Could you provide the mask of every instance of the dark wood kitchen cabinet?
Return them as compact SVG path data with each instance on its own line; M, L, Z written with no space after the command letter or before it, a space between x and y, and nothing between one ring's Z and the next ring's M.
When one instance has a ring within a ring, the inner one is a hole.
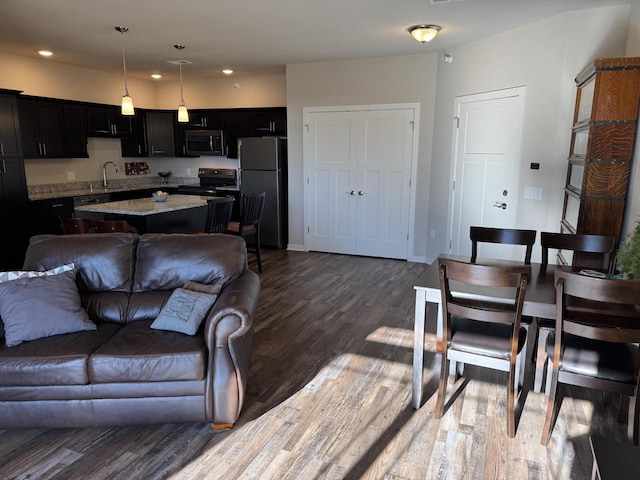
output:
M102 106L87 106L88 131L88 135L96 137L120 138L129 136L132 132L132 116L122 116L120 107Z
M131 117L132 131L128 137L122 138L121 143L122 157L148 157L147 134L146 114L138 109L135 116Z
M74 202L73 197L60 197L33 201L29 201L30 235L43 234L63 234L59 218L70 218L74 216Z
M16 96L19 92L15 91L7 91L12 93L5 95L2 94L2 90L0 90L0 157L15 157L22 156L22 146L19 128L18 111Z
M19 120L19 112L17 98L18 91L0 90L0 224L11 231L3 239L3 245L0 255L0 269L4 270L20 268L24 260L24 255L28 242L27 208L28 202L27 190Z
M187 129L197 129L220 130L223 128L223 114L221 110L216 110L206 109L204 110L189 110L189 121L185 125Z
M276 107L278 108L262 109L252 112L251 117L251 136L286 136L287 127L286 120L286 108L282 107Z
M64 104L63 107L68 156L75 158L88 158L87 141L87 111L85 106L70 104Z
M174 134L174 116L173 112L146 112L148 155L151 157L175 157Z
M24 98L18 98L18 106L23 152L25 158L61 158L69 156L67 145L64 111L62 103L53 101L47 101Z
M232 110L225 112L224 117L225 123L224 136L226 155L229 158L238 158L238 153L237 140L242 137L251 136L251 114L245 110Z

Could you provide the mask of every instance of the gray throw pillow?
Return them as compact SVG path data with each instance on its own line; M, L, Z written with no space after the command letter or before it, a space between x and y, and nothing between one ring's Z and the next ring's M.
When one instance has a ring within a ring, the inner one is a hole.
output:
M82 306L75 279L76 275L76 270L69 270L59 274L31 277L26 277L0 283L0 316L4 322L5 340L7 347L12 347L26 341L62 334L96 329L96 325L91 321Z
M74 270L75 266L74 263L70 263L49 270L43 271L6 271L0 272L0 283L2 283L22 278L28 278L45 276L56 275L67 271Z
M190 335L195 335L200 325L217 298L217 294L203 293L183 288L179 288L174 291L156 319L151 323L151 328L161 330L168 330L182 333Z

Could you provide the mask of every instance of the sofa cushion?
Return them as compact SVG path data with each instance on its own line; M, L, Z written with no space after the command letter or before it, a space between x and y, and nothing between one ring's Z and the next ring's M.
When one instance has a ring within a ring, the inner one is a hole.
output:
M27 277L0 284L0 315L3 320L6 346L10 347L15 346L25 341L61 334L90 330L95 330L96 326L89 318L82 307L75 280L77 274L73 269L59 274L39 277Z
M89 379L87 370L89 355L115 333L121 326L111 323L101 323L96 330L74 333L30 341L11 348L0 347L0 386L38 386L83 385L87 384Z
M159 316L151 323L151 328L156 329L173 331L183 333L189 335L195 335L199 327L209 310L216 300L221 286L217 285L217 293L203 293L184 288L179 288L174 291L167 303L162 309ZM188 285L195 282L187 282Z
M226 283L240 276L246 265L246 246L243 238L227 235L193 234L146 234L139 237L133 292L160 290L173 290L181 287L189 280L205 284Z
M197 380L204 378L207 358L206 349L202 336L189 336L173 332L150 329L150 321L136 321L123 326L116 334L94 352L89 359L89 378L91 383Z
M126 233L101 233L99 234L65 235L39 235L31 238L29 247L26 253L24 268L32 270L46 270L67 263L73 262L78 270L78 282L80 291L98 292L117 291L130 292L131 283L135 261L135 247L137 243L138 235Z

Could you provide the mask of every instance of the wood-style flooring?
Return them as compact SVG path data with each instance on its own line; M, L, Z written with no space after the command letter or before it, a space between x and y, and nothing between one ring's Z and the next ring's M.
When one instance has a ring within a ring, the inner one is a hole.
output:
M548 447L539 444L545 415L542 395L528 391L515 439L507 438L505 421L506 373L467 368L467 377L448 390L459 394L440 421L433 418L439 365L433 347L435 324L429 324L425 371L425 404L417 411L411 407L411 372L413 332L414 282L427 266L394 260L272 250L264 252L261 300L255 324L254 352L247 398L242 415L233 430L215 434L208 425L193 424L138 426L112 428L0 430L0 479L9 479L339 479L590 479L592 460L587 436L594 434L624 442L626 428L617 422L617 401L604 405L598 393L568 388Z

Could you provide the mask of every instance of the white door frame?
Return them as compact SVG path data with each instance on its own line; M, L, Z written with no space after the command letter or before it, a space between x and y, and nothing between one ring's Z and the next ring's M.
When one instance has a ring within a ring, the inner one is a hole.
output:
M419 122L420 116L420 103L415 101L410 103L339 106L315 107L303 107L303 177L304 185L303 196L304 244L304 251L309 251L309 228L308 219L311 218L310 212L309 179L309 173L311 169L308 150L309 146L308 136L309 130L309 114L314 113L383 110L414 109L413 139L410 178L411 183L408 234L409 233L407 259L409 261L423 261L423 258L414 256L414 225L416 194L416 185L420 126Z
M516 150L518 153L518 161L514 165L514 169L513 174L515 178L515 184L517 193L514 199L518 200L520 189L520 169L522 157L522 137L524 130L524 120L526 101L526 86L517 86L496 90L456 96L454 100L452 131L452 148L451 152L452 158L450 173L449 192L449 206L447 236L447 242L446 251L451 254L451 241L453 234L454 210L455 193L453 185L456 178L457 160L457 147L459 130L457 129L458 113L459 105L461 101L473 98L474 101L483 101L511 96L519 96L522 100L522 113L520 135L516 140Z

